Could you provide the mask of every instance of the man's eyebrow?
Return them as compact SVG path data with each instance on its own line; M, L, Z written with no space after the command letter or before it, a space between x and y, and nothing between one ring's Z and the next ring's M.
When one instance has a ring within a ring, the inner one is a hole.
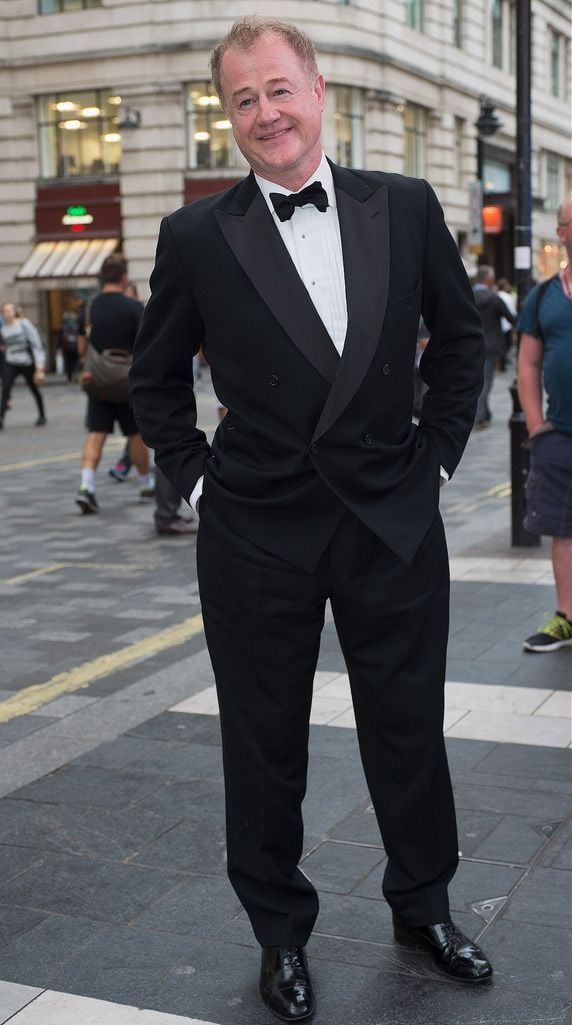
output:
M245 93L255 92L254 86L246 86L236 90L232 93L232 97L235 98ZM270 86L275 85L280 82L289 82L287 76L279 76L269 80L265 84Z

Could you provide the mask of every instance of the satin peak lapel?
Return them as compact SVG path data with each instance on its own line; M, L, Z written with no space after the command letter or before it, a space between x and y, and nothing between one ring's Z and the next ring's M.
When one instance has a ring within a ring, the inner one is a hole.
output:
M390 247L389 226L388 191L385 184L373 191L349 170L333 167L342 242L348 314L348 327L342 356L336 377L313 436L313 441L324 435L342 414L360 387L379 345L388 296Z
M329 383L333 382L340 362L340 358L326 329L314 306L274 225L262 194L256 186L255 194L245 210L235 203L231 211L217 209L216 214L218 223L229 246L265 303L302 354Z

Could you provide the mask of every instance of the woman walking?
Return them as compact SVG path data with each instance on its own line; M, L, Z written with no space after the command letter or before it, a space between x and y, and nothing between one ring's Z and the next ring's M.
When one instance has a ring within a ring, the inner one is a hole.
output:
M19 374L23 377L36 402L38 415L35 425L42 426L47 424L42 396L38 385L44 381L45 353L39 333L33 324L26 318L22 317L21 312L12 302L6 302L1 308L3 323L0 329L0 339L4 352L4 364L2 378L2 395L0 405L0 428L2 427L14 383Z

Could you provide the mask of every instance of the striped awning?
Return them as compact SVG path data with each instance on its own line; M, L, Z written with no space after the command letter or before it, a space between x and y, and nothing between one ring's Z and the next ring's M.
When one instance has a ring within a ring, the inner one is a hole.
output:
M83 277L97 276L106 257L117 248L119 239L113 238L103 238L101 239L79 239L59 241L44 241L36 243L33 249L16 275L16 279L33 279Z

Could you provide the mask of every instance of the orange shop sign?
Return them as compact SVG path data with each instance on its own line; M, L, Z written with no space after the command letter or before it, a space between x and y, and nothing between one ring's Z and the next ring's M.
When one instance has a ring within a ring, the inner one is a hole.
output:
M503 230L503 209L499 206L484 206L482 210L483 230L485 234L500 234Z

